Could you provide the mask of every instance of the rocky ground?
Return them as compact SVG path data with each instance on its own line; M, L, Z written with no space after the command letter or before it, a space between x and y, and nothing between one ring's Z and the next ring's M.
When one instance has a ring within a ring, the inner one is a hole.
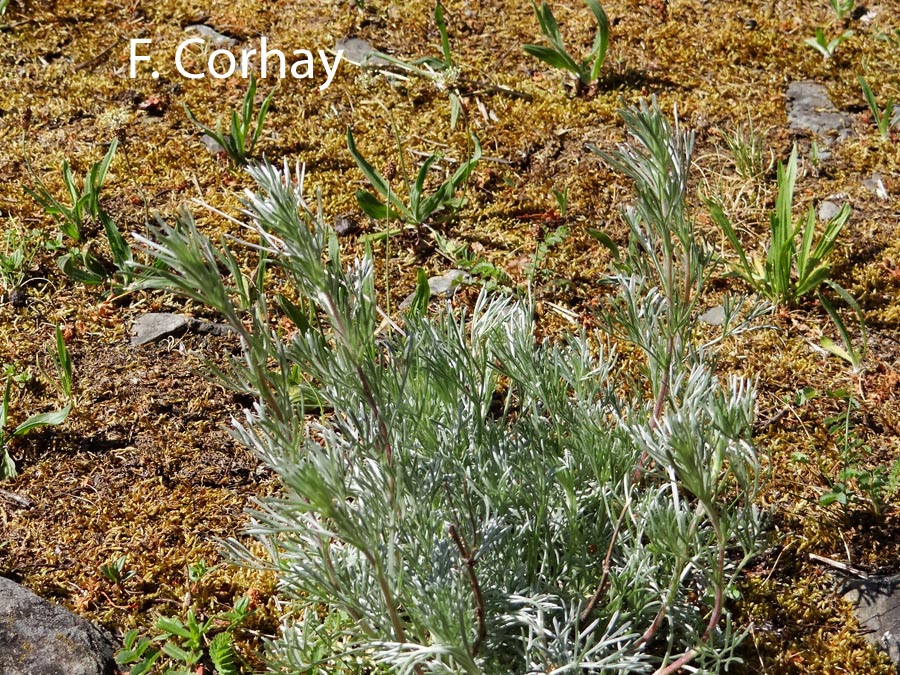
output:
M212 49L259 50L261 37L285 50L311 50L314 77L260 80L256 106L275 90L255 156L306 162L309 193L318 190L349 251L372 245L395 305L414 288L417 268L436 276L464 268L476 283L515 288L533 280L544 332L566 327L552 306L566 307L591 326L609 253L588 231L598 227L621 244L628 234L619 217L632 188L584 146L610 149L624 138L617 107L652 94L698 135L691 195L696 219L711 241L727 244L706 213L703 196L720 200L750 249L763 246L776 193L775 166L797 145L801 161L794 215L812 204L821 216L847 202L853 213L837 245L831 276L859 302L868 328L867 352L859 373L818 347L823 336L840 339L823 308L813 298L768 317L771 329L746 334L729 345L719 367L759 378L758 444L770 473L761 506L772 511L771 546L749 569L732 610L749 633L743 647L747 671L766 673L889 673L888 661L864 640L852 607L839 594L846 578L897 573L900 532L897 490L879 506L856 477L847 481L848 504L821 504L855 449L859 469L889 471L900 452L900 145L897 128L882 140L856 77L863 74L881 105L900 95L900 11L892 1L858 7L839 20L826 0L604 2L612 26L609 53L596 86L577 92L570 79L526 54L520 45L542 40L531 4L504 0L444 4L456 77L445 81L340 61L330 82L319 49L333 66L339 42L357 63L373 48L404 61L442 54L430 2L252 0L11 1L0 19L0 243L4 303L0 307L0 364L13 379L8 427L63 404L49 350L59 324L74 366L74 408L65 423L15 439L8 447L21 475L0 485L0 573L114 632L150 628L158 617L224 611L244 594L255 610L238 644L253 666L259 636L275 630L278 608L267 576L223 565L216 539L240 536L248 501L279 489L270 471L229 437L229 419L252 403L203 377L204 362L220 362L239 347L233 335L187 329L145 344L132 344L132 325L145 314L172 311L207 326L217 318L170 296L118 287L114 278L92 287L63 275L57 262L74 244L25 190L42 183L60 200L64 159L81 178L116 139L119 145L99 201L123 233L146 234L155 216L171 222L181 205L199 199L233 216L249 178L204 138L183 107L209 126L238 108L249 82L241 77L191 79L178 70L175 54L185 39L201 38L182 53L185 72L200 74ZM347 126L367 159L399 185L403 162L416 168L431 152L444 155L437 171L452 172L470 151L473 132L485 151L464 192L467 202L454 218L429 229L398 226L385 248L384 225L367 219L354 200L354 190L368 187L346 147ZM571 51L586 52L593 38L590 11L575 1L553 4ZM238 234L236 225L193 204L192 208L205 232ZM85 245L101 259L112 259L100 223L87 218ZM853 31L828 59L804 42L821 27L828 39ZM723 290L747 290L738 279L716 278L704 309L715 308ZM459 97L462 113L453 129L448 91ZM859 349L863 342L852 312L842 310ZM133 39L151 62L130 60ZM120 575L102 572L126 555ZM850 406L847 425L833 423Z

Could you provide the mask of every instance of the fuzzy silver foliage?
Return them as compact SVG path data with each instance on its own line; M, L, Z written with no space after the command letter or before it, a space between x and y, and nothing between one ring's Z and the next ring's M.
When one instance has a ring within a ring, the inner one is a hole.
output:
M233 539L227 546L240 562L273 570L287 611L281 635L268 646L274 672L357 672L374 665L400 674L663 673L689 662L696 672L717 672L733 660L737 642L724 602L741 568L757 550L762 520L753 505L759 468L751 438L755 387L741 378L717 379L710 360L713 342L701 343L696 329L697 300L716 260L693 231L684 203L693 139L676 125L673 131L654 103L623 112L633 140L605 157L635 181L637 203L624 214L633 235L628 253L607 282L615 285L603 312L610 334L635 344L646 357L642 374L625 376L606 335L574 335L562 341L537 341L528 302L482 292L471 312L445 307L430 316L417 301L398 324L380 325L371 257L343 265L336 235L303 196L302 173L264 163L248 170L258 187L246 199L250 245L261 255L254 278L243 275L226 245L212 246L186 213L174 227L163 224L143 248L165 264L145 285L172 290L217 309L241 337L244 355L220 374L228 386L254 394L256 404L236 426L236 435L282 478L283 494L257 501L248 533L265 547L263 557ZM269 317L272 302L291 318L297 330L286 336ZM267 289L267 272L277 268L294 300Z

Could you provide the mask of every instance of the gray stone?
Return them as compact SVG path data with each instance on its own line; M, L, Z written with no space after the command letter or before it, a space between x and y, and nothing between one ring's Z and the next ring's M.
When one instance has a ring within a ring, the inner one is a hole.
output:
M214 323L207 321L190 318L188 318L188 327L190 331L200 334L204 334L223 337L233 333L232 328L226 324Z
M334 228L336 233L340 236L346 236L354 233L359 230L359 224L353 214L347 213L336 215Z
M708 310L698 318L699 320L710 325L719 326L723 324L726 318L725 309L723 305L717 305Z
M160 341L170 337L179 337L189 331L200 334L206 334L216 336L226 336L233 332L229 326L170 313L148 313L138 318L133 325L134 334L131 340L131 345L136 346Z
M201 142L207 149L210 153L216 155L220 153L226 152L225 148L221 145L211 136L204 133L201 137Z
M895 664L900 666L900 575L872 577L866 579L855 579L846 581L842 590L844 598L856 606L856 613L860 623L866 630L865 635L866 639L884 649Z
M0 674L5 675L115 675L118 671L113 657L117 646L111 637L89 622L73 614L63 607L47 601L8 579L0 577Z
M820 221L824 221L826 222L831 220L840 212L841 206L832 201L827 200L820 203L818 210L818 217Z
M879 200L885 201L890 197L884 185L881 174L875 173L862 184L877 196Z
M791 82L787 89L787 109L790 128L794 130L804 130L812 132L829 142L836 137L839 141L849 135L850 121L848 116L838 111L827 95L827 91L823 85L810 81Z
M215 49L228 49L236 44L236 40L220 33L214 29L206 25L200 24L195 24L184 27L184 32L196 32Z
M378 51L372 47L366 39L345 37L337 41L335 45L335 51L343 50L343 59L355 65L363 67L382 66L390 65L388 61L378 55Z
M428 283L431 295L431 299L450 297L455 294L459 286L471 281L471 275L462 270L452 269L442 275L429 278ZM406 308L410 306L416 294L412 293L400 304L401 308Z
M134 335L131 339L131 345L136 346L159 341L173 336L177 337L182 335L187 331L189 323L187 317L170 313L147 313L138 318L133 325Z
M429 278L428 283L432 297L448 297L453 295L461 284L471 281L471 276L463 270L453 269L442 275Z

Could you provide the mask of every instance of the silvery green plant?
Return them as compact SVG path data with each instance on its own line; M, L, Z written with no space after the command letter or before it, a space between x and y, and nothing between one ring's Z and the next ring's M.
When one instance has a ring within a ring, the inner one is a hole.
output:
M382 330L371 254L346 264L320 205L305 202L302 173L263 164L248 169L258 188L246 196L246 224L260 261L249 285L226 245L217 246L199 232L186 211L175 225L161 224L153 238L138 237L147 253L163 264L140 285L173 291L218 310L241 339L244 354L219 372L227 386L254 394L255 404L236 425L236 436L281 476L283 494L257 501L248 532L263 545L264 556L233 539L227 547L240 562L272 570L289 611L268 650L272 672L333 672L367 663L399 673L497 674L547 672L673 673L686 664L715 673L733 661L738 641L725 604L738 572L757 549L761 522L753 505L759 466L751 439L754 403L753 384L735 377L720 383L706 359L712 348L694 335L697 300L714 258L694 236L683 202L693 140L676 126L673 131L655 105L623 112L637 147L625 146L607 157L634 179L638 197L627 215L633 243L610 280L618 289L606 313L613 332L637 344L646 356L643 372L626 378L606 335L577 334L554 342L538 340L528 302L482 292L470 312L446 304L430 313L427 283L421 283L408 310ZM272 292L266 277L271 268L292 287L289 293ZM282 314L294 325L288 334L275 327Z

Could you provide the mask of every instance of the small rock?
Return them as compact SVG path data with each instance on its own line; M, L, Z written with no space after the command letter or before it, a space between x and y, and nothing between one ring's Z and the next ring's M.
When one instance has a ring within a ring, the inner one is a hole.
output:
M169 337L182 335L187 331L189 323L187 317L170 313L147 313L137 319L133 326L134 335L131 339L131 345L136 346L160 341Z
M224 147L223 147L214 139L209 135L204 133L201 137L201 141L210 153L216 155L220 153L226 152Z
M214 29L208 26L201 24L195 24L184 27L184 32L196 32L203 38L208 41L211 46L217 49L228 49L236 44L236 40L229 37L218 32Z
M471 276L463 270L453 269L442 275L429 278L428 283L432 297L448 297L454 295L460 285L471 281Z
M698 318L699 320L710 325L719 326L723 324L725 320L725 309L723 305L718 305L708 310Z
M875 173L863 183L864 187L865 187L876 195L880 200L884 201L888 199L889 195L884 185L881 174Z
M825 87L818 83L811 81L790 82L787 89L787 107L790 129L811 131L829 142L836 136L839 141L849 135L850 121L848 116L838 111L829 98Z
M359 228L359 224L352 214L347 213L343 214L339 214L335 219L334 230L340 236L346 236L355 233Z
M233 333L233 329L229 325L218 323L213 323L208 321L188 318L188 327L190 331L200 334L204 334L223 337Z
M895 665L900 665L900 574L891 576L873 577L868 579L852 580L845 582L842 592L845 599L856 605L856 613L860 623L867 630L864 635L867 640L883 648Z
M16 308L22 308L26 306L29 300L27 291L23 288L20 287L13 290L9 295L9 302Z
M835 202L826 200L820 203L818 210L818 217L820 221L827 222L833 219L840 211L841 207Z
M343 50L343 59L348 61L353 64L361 67L382 66L389 65L388 61L377 55L377 50L375 50L367 40L360 38L352 38L346 37L337 41L335 45L335 51Z
M472 278L469 274L462 270L453 269L440 276L432 277L428 279L428 283L431 294L431 299L450 297L455 294L460 285L470 282ZM410 306L416 294L412 293L400 305L401 308L406 308Z
M62 606L46 601L25 588L8 579L0 577L0 674L9 675L115 675L118 671L114 658L116 646L111 637L89 622L73 614Z

